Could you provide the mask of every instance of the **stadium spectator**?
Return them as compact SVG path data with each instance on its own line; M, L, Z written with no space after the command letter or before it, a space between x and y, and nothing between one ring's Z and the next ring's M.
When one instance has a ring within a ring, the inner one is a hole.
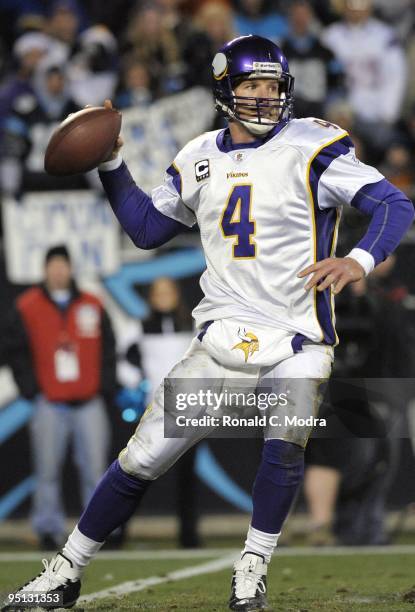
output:
M82 175L63 178L52 177L44 172L44 154L48 141L53 130L68 114L79 110L79 106L73 101L69 95L65 64L59 64L47 57L38 65L33 81L33 92L25 97L24 104L15 104L13 110L4 122L0 166L2 188L4 192L18 197L26 191L32 190L85 188L88 184Z
M325 118L329 121L340 126L350 133L353 132L354 124L354 113L350 103L349 103L343 99L335 99L327 104L325 112Z
M83 31L78 38L79 48L72 58L68 69L71 95L77 104L82 107L88 104L93 105L101 105L106 98L112 98L117 82L118 61L117 42L114 36L105 26L95 25Z
M384 160L380 167L380 171L389 181L400 189L411 198L415 195L415 172L410 149L403 143L397 142L390 145L386 152Z
M296 0L290 5L289 20L289 33L283 42L281 46L290 63L291 71L296 79L295 114L298 118L311 116L316 117L324 117L324 110L327 103L335 94L340 95L343 72L342 67L331 51L321 44L316 33L316 22L311 3L307 0Z
M371 163L368 159L365 143L363 141L355 132L355 118L352 107L348 101L336 97L327 103L325 114L325 119L330 122L340 126L344 129L348 131L353 141L355 147L356 155L360 160L366 163ZM347 212L345 214L347 217Z
M396 32L397 32L402 43L406 41L409 33L415 22L415 7L412 0L393 0L393 3L389 0L374 0L374 7L378 15L387 23L393 26Z
M136 0L118 0L115 2L104 2L101 0L82 0L82 4L91 24L102 24L109 28L118 40L125 29L126 23L126 17L131 11L136 3Z
M148 67L152 78L156 84L155 96L159 96L178 91L184 88L184 67L181 61L180 46L174 34L163 22L163 15L159 7L153 3L137 9L132 15L127 28L123 51L133 54L139 60Z
M312 0L313 7L319 21L324 25L329 25L334 22L340 17L343 0Z
M163 25L168 29L173 32L180 46L184 38L186 38L191 28L190 20L183 14L182 7L182 0L155 0L162 13Z
M51 4L47 25L47 33L62 44L66 49L68 55L72 54L76 46L78 34L80 30L82 10L76 0L57 0Z
M189 38L192 39L194 33L195 27L193 23L193 15L199 12L198 2L193 2L192 11L190 16L183 8L183 0L156 0L156 4L162 13L162 18L163 26L174 35L179 52L181 65L181 70L184 80L183 84L184 88L188 88L187 65L187 61L184 57L185 52L189 47ZM199 47L196 45L192 51L196 54L200 53ZM190 51L189 58L190 61L192 56Z
M35 473L37 481L33 503L32 523L42 549L54 549L62 543L65 533L65 516L61 498L61 486L63 465L69 441L73 441L74 460L79 470L83 504L86 504L106 465L110 434L104 399L111 400L115 386L115 343L110 321L100 301L94 296L80 290L73 279L71 262L67 248L62 244L48 250L45 257L45 275L43 284L29 289L18 297L8 328L9 362L21 395L34 401L34 413L30 426L31 441Z
M373 147L376 153L382 152L386 143L390 141L394 133L394 125L398 120L401 109L407 81L406 58L398 42L395 31L390 27L372 16L372 0L345 0L345 7L343 19L327 28L323 34L323 41L332 51L345 68L347 79L348 98L356 117L356 128L363 139Z
M15 70L7 77L0 88L0 130L6 117L12 110L15 105L18 108L25 105L28 96L33 96L32 75L40 61L49 51L51 40L45 34L38 32L30 32L23 35L17 39L13 47L13 58L16 63Z
M121 81L119 87L119 91L116 97L115 106L120 109L132 107L146 107L151 103L153 98L149 72L147 68L143 63L131 56L127 56L122 65Z
M17 2L14 0L3 0L0 3L0 39L4 44L5 48L11 50L16 39L25 33L33 30L42 31L43 29L45 20L43 8L41 5L41 0L21 0Z
M183 50L183 56L186 66L186 86L202 85L209 88L211 84L211 79L210 64L216 48L217 48L236 36L233 26L233 14L230 8L225 3L215 0L210 0L204 3L196 13L193 19L194 31L190 33Z
M118 378L126 384L131 380L135 387L138 381L134 372L130 373L131 366L135 369L140 368L142 374L148 382L151 396L163 379L175 364L178 358L187 348L193 336L193 328L191 315L185 303L178 284L170 278L160 277L153 281L150 287L148 299L150 308L149 316L142 322L142 335L135 341L130 343L126 350L126 360L118 370ZM177 509L179 521L179 541L182 547L191 548L199 546L200 542L197 528L196 485L197 480L194 470L196 447L180 458L177 464L178 473L177 492ZM137 335L137 330L131 333L130 338Z
M287 35L288 31L288 26L286 17L282 14L275 11L271 3L264 0L239 0L237 4L238 8L234 22L234 28L238 35L242 35L255 34L272 40L277 43Z

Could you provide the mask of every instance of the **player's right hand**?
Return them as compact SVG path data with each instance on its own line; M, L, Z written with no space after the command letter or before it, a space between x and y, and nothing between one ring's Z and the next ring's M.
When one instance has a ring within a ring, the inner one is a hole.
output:
M123 139L119 136L116 141L113 149L110 155L104 160L102 161L109 161L115 159L117 156L124 143ZM104 102L104 108L111 109L113 108L112 101L108 99L107 98Z

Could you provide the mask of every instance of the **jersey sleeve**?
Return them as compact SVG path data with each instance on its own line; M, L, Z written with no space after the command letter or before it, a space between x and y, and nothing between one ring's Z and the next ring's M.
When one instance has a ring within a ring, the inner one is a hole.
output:
M196 217L194 212L190 206L184 202L183 185L183 174L176 161L166 170L163 184L152 190L152 199L155 207L163 214L191 228L196 222Z
M384 177L380 172L371 166L365 164L357 159L353 143L350 137L346 135L320 150L311 163L310 174L310 185L315 196L320 210L351 204L355 196L364 186L382 181Z
M310 186L314 203L322 212L343 205L351 205L371 217L367 231L360 241L348 256L356 258L368 274L377 264L386 259L396 248L413 222L414 210L412 203L402 192L390 183L374 168L359 161L356 157L352 141L348 136L340 136L338 139L319 149L312 159L310 166Z

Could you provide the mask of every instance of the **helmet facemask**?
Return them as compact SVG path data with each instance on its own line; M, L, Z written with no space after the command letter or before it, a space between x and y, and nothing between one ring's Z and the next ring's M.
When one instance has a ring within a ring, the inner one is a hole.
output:
M221 96L221 100L216 99L217 110L226 115L231 119L239 121L246 129L255 135L265 135L284 119L290 118L292 113L292 96L285 93L293 88L289 81L293 77L282 77L278 78L251 73L251 75L243 76L233 79L230 84L230 96ZM236 95L235 91L242 82L251 79L262 79L266 78L278 81L279 93L278 97L261 97L240 95Z

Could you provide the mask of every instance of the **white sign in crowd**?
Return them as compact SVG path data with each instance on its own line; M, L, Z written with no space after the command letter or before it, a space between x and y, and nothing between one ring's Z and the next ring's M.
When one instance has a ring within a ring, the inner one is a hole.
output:
M4 203L4 233L8 277L11 282L22 284L36 282L42 280L44 256L48 247L54 244L66 244L72 254L76 276L82 278L114 273L119 265L119 232L112 211L105 203L101 194L91 190L86 191L44 192L26 194L21 202L8 198Z
M19 202L9 197L3 203L4 229L6 253L7 273L11 282L24 284L41 280L45 250L54 244L66 243L72 254L77 278L89 278L114 273L119 265L120 239L119 227L102 191L101 190L36 192L25 194ZM196 88L164 99L148 107L123 110L122 135L125 142L122 153L137 184L148 193L163 180L164 172L171 164L177 152L190 140L211 127L214 112L210 92L200 88Z
M165 98L145 109L134 109L123 112L122 129L122 134L125 144L122 150L122 154L127 163L136 182L144 191L148 192L162 182L165 170L171 165L177 153L187 142L211 128L214 116L212 96L210 92L202 88L195 88L186 92Z

